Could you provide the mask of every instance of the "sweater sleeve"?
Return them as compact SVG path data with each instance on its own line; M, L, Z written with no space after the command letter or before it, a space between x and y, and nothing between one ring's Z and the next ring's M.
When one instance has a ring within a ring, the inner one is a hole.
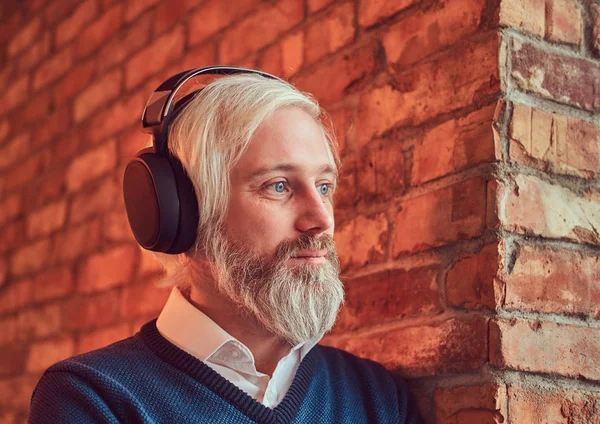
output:
M43 376L33 392L31 403L29 420L29 424L56 423L115 423L119 422L109 407L92 386L75 374L65 371L48 371Z

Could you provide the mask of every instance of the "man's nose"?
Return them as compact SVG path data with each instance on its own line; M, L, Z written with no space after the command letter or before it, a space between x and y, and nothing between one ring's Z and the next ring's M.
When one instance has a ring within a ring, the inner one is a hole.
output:
M314 188L311 190L307 190L304 196L299 196L298 201L298 215L296 221L296 229L301 232L311 232L317 235L325 232L334 226L334 219L332 210L329 199L324 197Z

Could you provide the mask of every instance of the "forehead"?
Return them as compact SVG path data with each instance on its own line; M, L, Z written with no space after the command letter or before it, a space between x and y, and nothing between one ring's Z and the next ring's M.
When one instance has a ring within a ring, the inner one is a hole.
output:
M317 173L326 166L336 168L322 127L313 117L303 110L297 107L287 107L279 110L261 124L254 134L246 150L233 170L233 174L246 179L260 171L285 165L306 173Z

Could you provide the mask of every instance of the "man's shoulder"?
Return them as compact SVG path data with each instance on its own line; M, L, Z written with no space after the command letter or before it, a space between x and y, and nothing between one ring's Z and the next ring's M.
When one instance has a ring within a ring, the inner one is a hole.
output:
M74 356L56 363L46 370L46 374L51 373L56 373L93 374L100 374L121 373L124 368L130 368L143 364L146 350L143 343L139 337L139 334L131 337L121 340L104 347Z
M394 376L380 364L367 358L363 358L338 348L322 345L318 345L314 347L318 349L320 355L324 360L328 367L334 372L340 372L344 375L355 374L359 374L361 379L368 378L373 378L382 381L386 381L391 382L398 378Z

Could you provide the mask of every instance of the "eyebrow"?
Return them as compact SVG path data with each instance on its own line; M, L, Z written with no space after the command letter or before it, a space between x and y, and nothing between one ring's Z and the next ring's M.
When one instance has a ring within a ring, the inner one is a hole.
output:
M250 180L253 180L268 173L278 171L292 172L300 170L298 166L291 164L279 164L281 165L263 167L251 173L249 177ZM330 164L327 164L320 167L317 171L318 174L331 173L337 178L338 174L337 170Z

